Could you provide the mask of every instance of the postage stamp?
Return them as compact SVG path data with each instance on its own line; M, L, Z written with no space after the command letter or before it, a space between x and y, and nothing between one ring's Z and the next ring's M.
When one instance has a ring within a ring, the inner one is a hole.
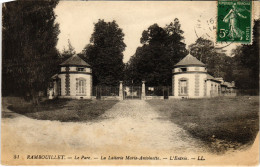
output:
M251 43L252 39L251 33L252 24L251 20L252 14L252 1L248 0L241 1L219 0L218 3L218 10L217 31L217 42L226 42L245 43L243 44Z

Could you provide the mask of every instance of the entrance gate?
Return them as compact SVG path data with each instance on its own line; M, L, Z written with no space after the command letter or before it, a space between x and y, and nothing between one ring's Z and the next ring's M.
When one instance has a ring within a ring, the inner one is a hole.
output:
M148 98L154 98L156 99L158 97L165 99L167 99L172 95L171 91L172 93L172 88L169 86L149 86L145 87L145 95L148 96L150 97Z
M141 101L142 87L140 86L124 86L123 89L123 98L124 100L133 99L140 99Z

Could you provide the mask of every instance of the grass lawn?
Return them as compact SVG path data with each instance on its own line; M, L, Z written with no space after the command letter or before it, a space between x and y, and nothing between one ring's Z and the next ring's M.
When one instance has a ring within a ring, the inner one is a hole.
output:
M202 140L205 142L210 150L216 153L221 153L230 149L237 149L242 148L241 146L249 145L252 144L259 130L259 97L248 97L243 96L239 97L221 97L205 99L197 99L163 100L152 100L146 101L155 108L164 116L168 118L175 123L184 129L193 136Z
M64 122L77 121L86 121L91 120L96 118L102 114L107 110L117 103L117 101L116 100L112 101L112 100L107 101L95 100L76 100L60 99L56 99L54 100L47 100L41 103L37 106L33 106L32 104L28 103L14 103L8 107L8 109L31 118L42 120L55 120Z

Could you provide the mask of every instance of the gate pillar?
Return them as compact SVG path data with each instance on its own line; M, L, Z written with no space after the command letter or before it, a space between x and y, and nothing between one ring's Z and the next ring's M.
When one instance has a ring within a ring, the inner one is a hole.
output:
M145 95L146 97L145 92L145 81L142 81L142 91L141 96L142 94L141 98L142 100L145 99Z
M123 81L118 81L120 82L119 91L119 99L122 100L123 100Z

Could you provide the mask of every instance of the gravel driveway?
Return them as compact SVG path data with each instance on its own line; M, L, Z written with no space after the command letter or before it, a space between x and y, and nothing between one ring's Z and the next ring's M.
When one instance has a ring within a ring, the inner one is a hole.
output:
M158 113L146 102L141 100L125 100L119 102L101 116L99 120L83 123L75 122L65 122L36 120L17 114L13 117L2 119L2 140L5 141L2 150L8 152L11 150L16 153L23 152L50 152L54 151L63 153L67 151L71 153L80 151L100 154L110 152L115 153L142 153L157 154L158 152L173 153L183 153L200 152L204 151L199 147L203 144L191 137L182 129L175 124L164 118L160 117ZM3 110L6 112L12 112L4 107Z
M110 129L106 134L110 139L114 138L119 141L118 144L122 147L137 148L144 149L148 149L152 148L158 150L158 149L169 150L174 150L174 152L182 152L185 150L189 152L194 150L201 151L199 147L200 143L193 138L190 137L184 130L180 128L175 124L165 118L163 118L146 102L142 100L126 100L118 103L110 110L105 113L102 117L108 118L108 121L102 123L105 125L116 127L115 129ZM124 142L127 141L127 143Z

